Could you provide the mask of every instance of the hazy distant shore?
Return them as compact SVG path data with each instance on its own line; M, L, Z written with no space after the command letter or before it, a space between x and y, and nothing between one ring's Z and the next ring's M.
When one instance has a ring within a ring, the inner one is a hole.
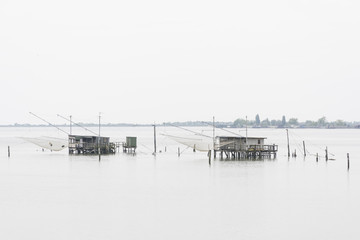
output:
M328 122L320 124L317 122L308 121L303 123L291 124L287 123L283 124L280 123L271 125L258 124L253 121L248 121L247 124L243 122L239 124L238 120L234 122L215 122L215 126L218 128L246 128L244 127L253 128L298 128L321 129L360 129L360 122ZM212 126L212 122L196 121L190 121L186 122L169 122L155 125L160 126L166 126L195 127L199 127ZM16 123L14 124L6 124L0 125L0 127L55 127L69 127L69 124L54 124L54 126L47 124L22 124ZM106 123L100 125L103 127L150 127L155 124L147 124L125 123ZM81 126L86 127L98 127L98 123L77 123ZM74 124L73 127L77 127Z

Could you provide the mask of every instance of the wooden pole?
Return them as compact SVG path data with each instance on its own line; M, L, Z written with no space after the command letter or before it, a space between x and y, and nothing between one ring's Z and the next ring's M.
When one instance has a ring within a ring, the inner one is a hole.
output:
M154 123L154 153L155 155L157 151L156 146L157 148L156 143L156 126Z
M316 155L316 162L318 162L318 152Z
M349 153L347 153L347 170L349 171L350 166L350 162Z
M304 153L304 157L306 157L306 150L305 145L305 141L303 141L303 145Z
M10 157L10 146L8 146L8 157Z
M247 152L248 148L248 136L247 123L247 115L246 117L246 142L245 149Z
M70 115L70 135L72 135L72 115Z
M286 129L287 135L287 141L288 153L288 157L290 157L290 152L289 139L288 129Z
M325 153L325 158L327 162L328 160L328 148L326 146Z
M211 150L209 150L208 153L209 161L209 165L211 165Z
M180 147L178 147L178 157L180 157Z

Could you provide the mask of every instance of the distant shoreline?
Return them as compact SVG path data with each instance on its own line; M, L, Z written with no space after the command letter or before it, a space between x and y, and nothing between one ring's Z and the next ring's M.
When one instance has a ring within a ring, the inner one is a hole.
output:
M251 125L247 126L248 128L267 129L287 129L285 128L294 129L360 129L360 125L354 126L334 126L330 124L326 126L283 126L279 127L275 126L255 126ZM67 124L52 125L42 124L9 124L7 125L0 125L0 128L11 127L25 128L28 127L34 128L41 127L61 127L66 128L71 126ZM179 127L207 127L205 126L211 127L211 125L197 122L177 122L175 123L170 123L156 124L158 126L165 126L172 127L170 126ZM101 127L151 127L155 125L153 124L143 124L121 123L110 123L106 124L102 124ZM232 123L215 123L215 128L225 128L229 129L236 128L246 128L246 126L236 126ZM97 127L100 125L93 123L88 123L84 124L80 123L82 127ZM80 126L73 125L74 129L75 128Z

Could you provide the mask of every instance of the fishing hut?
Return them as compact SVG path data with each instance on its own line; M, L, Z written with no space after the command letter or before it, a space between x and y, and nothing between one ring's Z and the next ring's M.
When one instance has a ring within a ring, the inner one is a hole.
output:
M69 148L69 154L108 154L115 153L116 149L115 144L110 142L110 138L108 137L91 136L77 135L69 135L68 140L69 138L68 150Z
M222 160L224 158L224 154L227 159L239 159L254 158L252 159L261 158L276 158L276 154L278 149L278 145L272 144L274 145L265 145L265 137L246 137L224 136L220 136L216 137L216 141L215 148L214 152L216 157L216 153L219 152Z
M135 137L126 137L126 142L123 143L123 152L128 153L135 153L135 151L137 147L137 138Z

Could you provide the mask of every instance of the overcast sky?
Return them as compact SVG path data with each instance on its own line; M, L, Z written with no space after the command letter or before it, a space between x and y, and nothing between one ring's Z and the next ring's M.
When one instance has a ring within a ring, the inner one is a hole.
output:
M56 114L73 117L76 122L96 122L100 111L104 122L161 123L167 121L206 120L230 121L247 116L253 120L258 112L261 118L278 119L282 117L316 120L324 115L330 120L360 121L359 103L360 71L360 2L347 0L271 1L266 0L250 1L209 1L191 0L173 1L65 0L59 1L37 0L0 0L0 70L1 90L0 99L1 113L0 124L25 123L44 123L27 113L31 111L55 123L64 123Z

